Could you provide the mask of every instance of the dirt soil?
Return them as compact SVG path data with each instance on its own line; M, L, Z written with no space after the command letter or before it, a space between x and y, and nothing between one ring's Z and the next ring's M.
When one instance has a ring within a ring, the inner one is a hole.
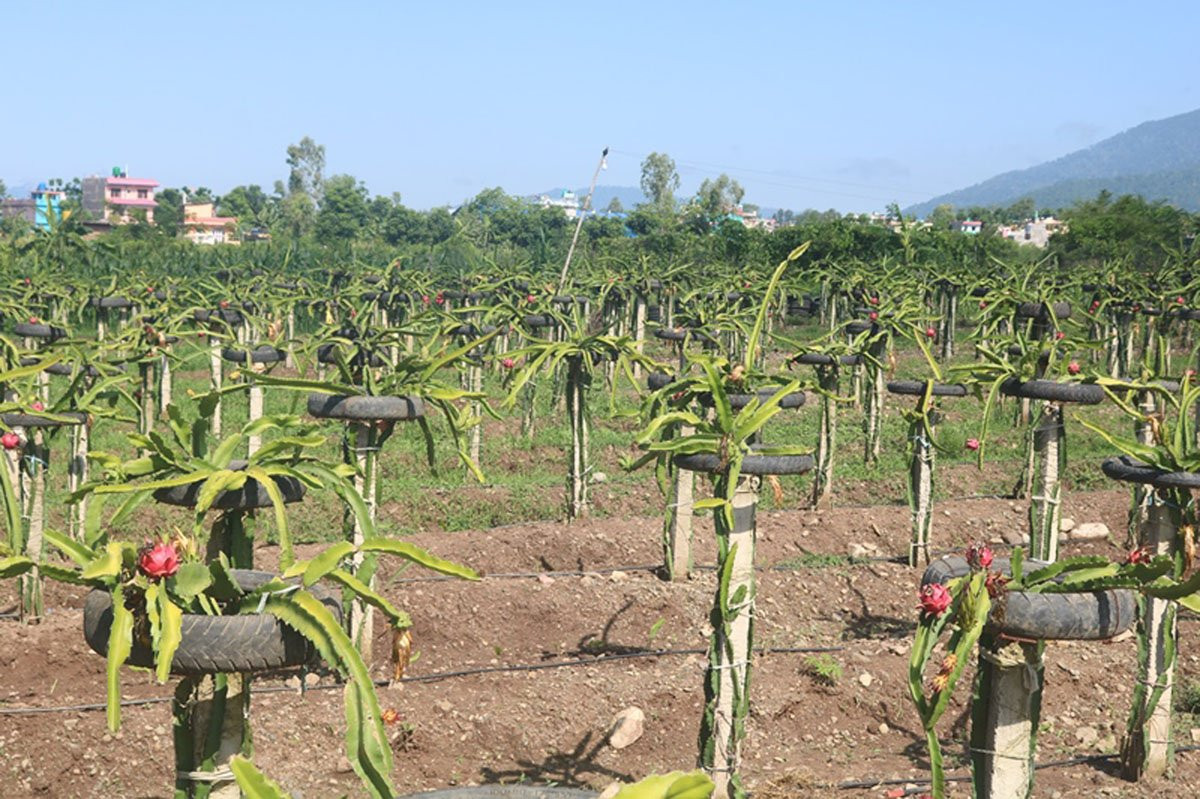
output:
M702 569L689 582L665 583L648 568L659 562L660 518L613 517L566 524L540 523L457 533L422 533L412 541L490 574L480 583L422 579L416 570L382 572L382 591L413 615L416 658L405 683L380 690L381 704L398 711L394 781L400 793L497 781L536 781L600 789L612 782L694 765L703 698L702 679L714 574ZM888 505L759 513L757 644L770 649L754 661L751 714L741 767L748 786L758 797L881 797L916 791L929 770L920 727L907 695L905 675L920 572L883 559L906 551L908 509ZM81 640L82 590L50 587L48 617L33 627L0 620L0 795L7 797L158 797L169 795L173 769L169 704L127 706L121 732L108 734L102 709L13 714L6 711L104 703L104 663ZM307 675L314 689L300 693L296 674L257 679L253 716L257 764L299 797L360 796L357 780L342 754L342 696L331 676ZM1135 642L1049 643L1039 762L1115 752L1128 708L1135 667ZM1117 777L1113 758L1038 771L1038 797L1193 797L1200 780L1200 751L1178 754L1174 780L1138 785ZM974 499L939 503L933 532L938 547L955 548L1025 527L1024 502ZM1112 490L1067 496L1064 513L1080 522L1103 521L1115 533L1108 542L1066 542L1063 554L1092 552L1120 558L1128 493ZM969 672L941 726L951 774L963 776ZM1181 621L1179 686L1200 682L1199 624L1193 616ZM633 745L617 750L606 742L614 716L632 705L645 711L645 732ZM126 698L168 697L171 686L159 686L144 672L127 668L122 679ZM776 650L828 646L842 674L829 683L811 673L810 654ZM710 524L698 529L699 564L715 561ZM389 640L376 641L375 673L387 675ZM0 586L0 609L12 609L12 585ZM1187 721L1177 734L1182 745L1200 735ZM264 547L258 562L270 566L277 553ZM475 670L473 674L421 680L439 673ZM968 797L968 786L958 782L950 795ZM850 550L879 559L846 560ZM857 781L872 787L838 788L842 781ZM510 665L545 666L534 670L505 670ZM643 657L663 649L692 651Z

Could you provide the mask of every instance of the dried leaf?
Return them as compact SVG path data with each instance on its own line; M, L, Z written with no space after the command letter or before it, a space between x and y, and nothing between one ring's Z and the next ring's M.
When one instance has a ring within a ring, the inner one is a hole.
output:
M398 682L403 678L411 657L412 645L411 628L393 629L392 653L393 675L392 680Z
M772 489L774 501L777 506L782 504L784 500L784 495L781 483L777 475L769 475L767 478L768 482Z

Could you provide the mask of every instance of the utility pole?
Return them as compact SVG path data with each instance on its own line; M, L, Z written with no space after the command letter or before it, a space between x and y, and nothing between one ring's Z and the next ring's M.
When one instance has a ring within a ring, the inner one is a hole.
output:
M565 285L569 267L586 213L590 207L593 194L601 171L607 168L606 159L609 150L607 146L603 149L601 158L594 173L588 193L580 210L572 240L561 273L556 294L561 294Z

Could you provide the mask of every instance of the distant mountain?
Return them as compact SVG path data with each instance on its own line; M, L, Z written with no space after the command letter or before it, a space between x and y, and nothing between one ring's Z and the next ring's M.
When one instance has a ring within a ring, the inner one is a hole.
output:
M614 197L619 199L624 210L628 211L640 204L647 202L646 198L639 187L621 186L607 186L597 185L593 196L592 207L603 211ZM545 191L536 193L535 197L543 194L553 197L561 195L564 190L562 186ZM582 200L587 194L588 188L587 186L571 190Z
M1190 211L1200 210L1200 109L1164 119L1144 123L1086 148L1030 168L1003 173L973 186L936 197L905 209L905 213L924 217L940 204L950 204L956 207L1009 205L1024 197L1033 197L1038 208L1068 206L1079 200L1092 198L1104 188L1116 194L1141 194L1149 200L1162 200Z

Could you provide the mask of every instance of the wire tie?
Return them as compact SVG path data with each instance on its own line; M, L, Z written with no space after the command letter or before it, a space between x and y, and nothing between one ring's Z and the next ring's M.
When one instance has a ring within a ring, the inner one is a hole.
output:
M973 753L989 755L997 757L1015 760L1028 763L1032 761L1031 757L1027 755L1023 756L1001 753L994 750L970 747L970 751Z
M711 666L711 669L715 671L730 669L734 669L749 665L749 660L739 660L741 661L736 661L726 664L720 664Z

